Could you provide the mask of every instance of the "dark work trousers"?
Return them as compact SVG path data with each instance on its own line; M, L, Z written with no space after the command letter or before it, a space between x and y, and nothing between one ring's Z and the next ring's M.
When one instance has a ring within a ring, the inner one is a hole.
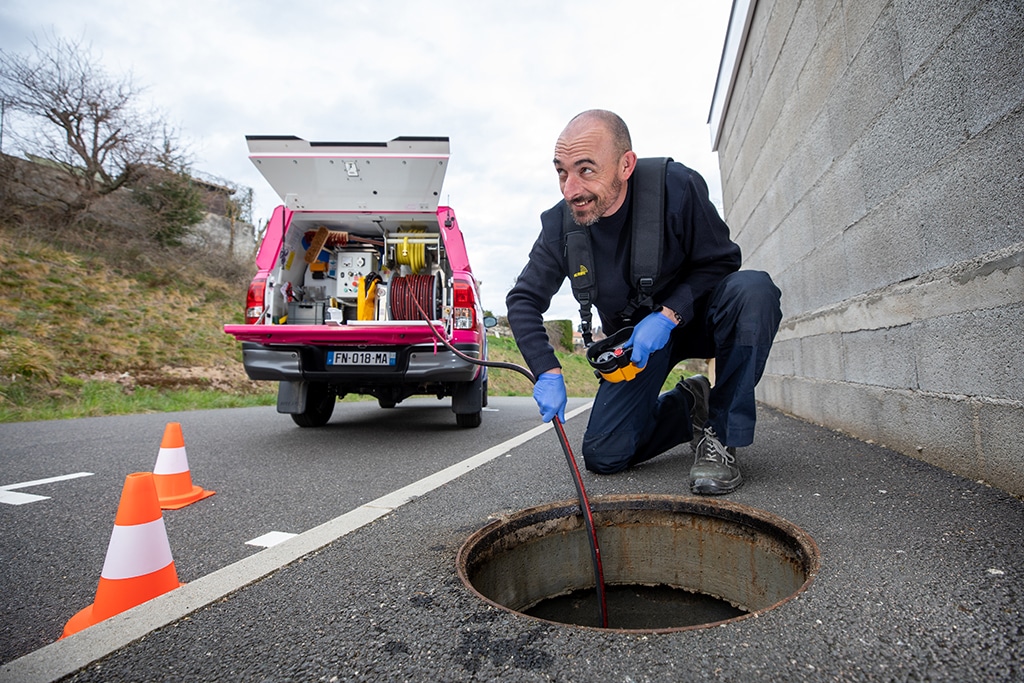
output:
M715 358L716 379L709 400L709 422L724 445L738 447L750 445L753 441L756 416L755 387L761 376L782 316L780 305L781 293L766 272L743 270L728 275L697 308L695 319L684 327L674 329L666 346L650 355L646 367L630 381L612 382L601 380L582 445L586 468L600 474L612 474L647 460L693 438L689 393L677 387L659 396L663 383L674 366L686 358Z

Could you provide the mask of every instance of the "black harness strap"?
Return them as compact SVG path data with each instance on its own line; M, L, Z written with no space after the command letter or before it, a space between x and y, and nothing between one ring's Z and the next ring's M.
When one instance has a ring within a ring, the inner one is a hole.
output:
M569 206L565 204L562 218L563 232L565 243L565 251L571 271L569 277L573 293L580 306L581 323L579 328L586 348L592 344L592 301L596 291L596 276L593 265L593 257L589 233L587 229L576 224L573 220Z
M630 319L639 307L654 309L653 294L655 285L660 270L665 210L665 182L668 157L639 159L633 174L635 180L631 206L631 277L636 289L636 297L630 301L620 315Z

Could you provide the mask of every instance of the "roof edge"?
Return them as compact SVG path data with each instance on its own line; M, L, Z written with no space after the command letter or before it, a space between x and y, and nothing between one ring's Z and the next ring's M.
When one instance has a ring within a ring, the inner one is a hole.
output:
M712 151L717 151L726 112L730 103L736 75L739 69L740 59L746 45L750 26L757 0L733 0L728 27L719 66L718 73L709 113L708 122Z

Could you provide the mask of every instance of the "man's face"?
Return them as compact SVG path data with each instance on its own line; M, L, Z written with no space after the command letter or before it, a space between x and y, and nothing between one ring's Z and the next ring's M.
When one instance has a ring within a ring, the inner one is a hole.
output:
M635 155L631 150L619 156L606 128L598 121L577 121L570 125L561 135L555 145L554 165L558 175L561 192L572 211L573 219L578 225L587 226L594 224L599 218L611 215L621 207L626 195L626 182L635 165Z

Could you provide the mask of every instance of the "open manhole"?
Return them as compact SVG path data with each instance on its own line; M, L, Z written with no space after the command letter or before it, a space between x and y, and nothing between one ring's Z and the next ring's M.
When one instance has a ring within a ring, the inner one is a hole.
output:
M609 629L659 632L703 628L748 617L777 607L804 590L815 577L820 563L818 548L811 537L792 523L760 510L723 500L645 495L641 496L606 496L590 499L602 559ZM587 533L576 501L565 501L527 509L495 521L473 534L460 549L457 562L459 576L469 589L497 607L552 622L600 628L595 581Z

